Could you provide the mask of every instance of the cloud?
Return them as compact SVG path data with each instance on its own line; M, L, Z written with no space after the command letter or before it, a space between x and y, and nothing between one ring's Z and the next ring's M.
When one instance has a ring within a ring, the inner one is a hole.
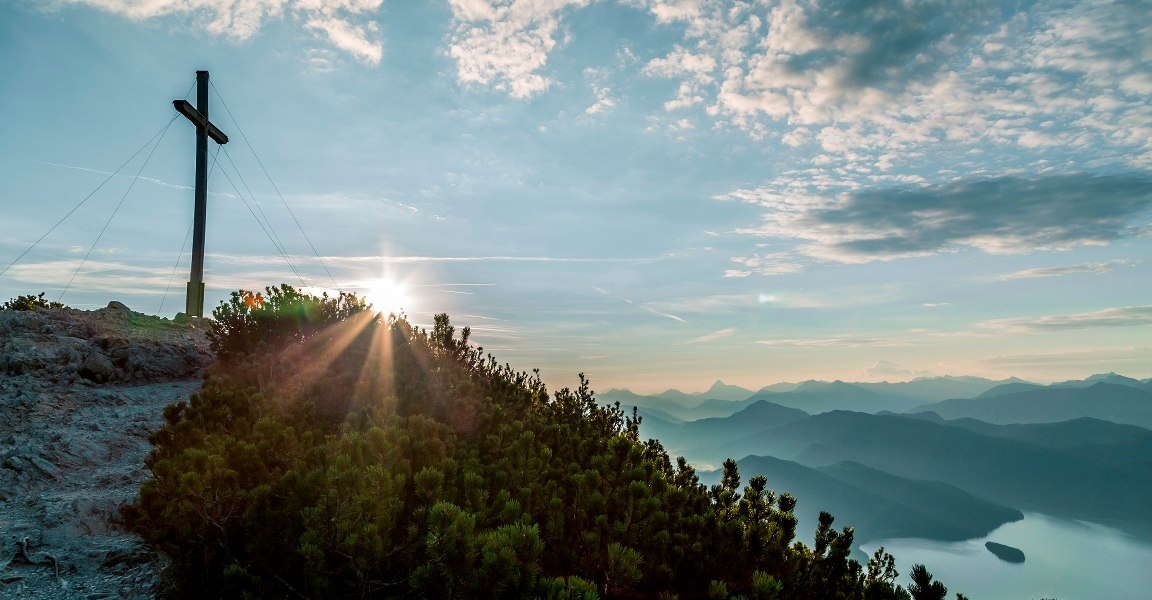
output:
M813 347L844 347L851 348L896 346L904 344L898 340L883 338L876 338L844 336L846 337L820 338L804 338L760 340L755 343L770 346Z
M51 288L61 288L68 286L69 292L78 293L88 291L122 294L145 294L158 295L167 287L172 277L172 265L142 266L117 261L89 259L83 262L78 258L74 259L44 261L35 263L23 263L12 265L6 276L14 280ZM179 282L180 290L173 286L168 295L175 297L183 293L183 286ZM104 254L119 254L113 251L105 251Z
M685 23L685 45L677 45L670 54L649 61L644 72L658 76L680 78L685 82L665 108L676 110L701 101L705 86L713 83L713 72L718 76L709 110L714 114L731 117L744 127L752 127L758 117L797 119L807 122L827 122L837 108L879 107L887 99L905 92L916 81L930 78L951 62L956 49L991 19L997 6L991 2L969 2L961 4L933 1L910 4L899 0L811 3L788 0L758 8L740 4L649 0L638 3L654 15L658 23Z
M967 247L993 254L1003 254L1104 244L1148 231L1152 197L1152 179L1141 175L1128 174L1103 176L1059 175L1037 178L1005 177L957 181L945 184L909 186L848 191L832 196L790 194L788 190L740 190L717 198L758 204L768 209L759 226L741 229L737 232L771 238L802 240L798 253L822 260L855 263L931 255Z
M151 177L136 175L120 174L98 169L80 166L31 159L33 162L45 165L109 176L114 176L149 183L168 188L182 190L195 190L190 186L172 183ZM211 196L217 196L231 198L237 198L234 194L209 190L206 193Z
M463 256L392 255L388 256L326 256L322 258L329 265L340 265L359 266L365 263L382 264L417 263L468 262L518 262L541 263L607 263L640 264L654 262L662 259L656 258L571 257L485 255ZM208 253L212 259L235 264L278 264L283 262L284 258L277 255L240 255L220 253ZM311 255L288 255L288 259L295 263L312 261L316 257Z
M596 98L596 102L585 109L585 113L590 115L597 114L608 111L616 106L616 101L612 96L612 90L607 87L602 87L594 85L593 92Z
M78 4L92 7L139 21L178 16L194 19L196 27L202 27L211 34L246 41L258 32L266 20L279 19L288 16L304 24L305 28L321 34L334 46L369 64L378 64L382 57L382 44L379 38L379 26L371 17L379 11L384 0L104 0L59 0L58 4Z
M593 287L593 291L620 301L633 306L641 308L651 313L664 318L682 323L687 323L686 320L678 316L660 310L656 308L651 304L647 303L638 304L632 300L618 296L603 288Z
M328 38L336 47L348 52L359 59L370 64L377 64L381 61L383 51L381 43L368 37L378 34L379 28L376 23L370 22L363 26L357 26L344 19L331 17L313 17L307 21L307 27L324 32Z
M793 147L817 142L824 152L850 159L858 169L885 171L908 161L907 149L921 146L1012 147L1036 151L1060 148L1088 149L1108 156L1109 163L1146 168L1152 165L1152 106L1147 101L1152 85L1147 66L1152 60L1152 22L1146 18L1147 3L1115 1L1064 3L1043 0L1027 3L878 0L872 2L781 0L777 2L741 3L670 0L635 0L659 25L683 27L682 39L672 50L647 62L643 73L679 82L675 95L664 104L667 111L687 110L700 105L720 125L733 125L758 138L777 138Z
M694 338L685 342L681 342L680 345L691 345L709 342L729 337L735 334L737 330L734 328L726 328Z
M887 360L878 360L874 365L863 370L865 377L869 379L877 379L889 377L897 377L909 379L919 377L926 377L934 375L932 371L916 370L912 370L905 368L897 363Z
M794 261L794 256L790 253L774 253L767 255L761 255L757 254L749 257L733 257L730 261L743 265L744 269L729 269L724 272L724 278L743 278L754 274L768 276L801 273L804 266Z
M1020 367L1049 366L1059 368L1063 376L1068 377L1068 366L1100 365L1110 370L1120 363L1133 363L1135 367L1143 369L1152 362L1152 347L1129 347L1079 351L1069 351L1044 353L989 356L978 361L986 365Z
M678 45L674 51L665 57L653 59L646 64L642 72L649 76L669 78L682 78L675 98L664 103L664 108L669 111L685 108L701 103L705 100L704 87L713 82L717 64L716 58L708 54L691 52Z
M1104 273L1111 272L1114 266L1136 266L1135 262L1125 259L1117 259L1108 261L1093 263L1083 263L1074 265L1028 269L1002 274L995 277L995 281L1007 281L1023 279L1054 277L1082 273Z
M450 37L448 55L456 62L458 80L463 83L489 86L514 98L523 99L532 97L548 89L553 81L539 72L546 66L549 55L557 45L557 34L560 29L560 15L566 10L587 5L590 0L519 0L512 2L501 0L449 0L454 20L454 30Z
M977 327L981 329L1012 333L1026 333L1059 331L1114 327L1134 327L1152 325L1152 305L1140 305L1105 309L1097 311L1065 315L1013 318L989 320L978 323Z

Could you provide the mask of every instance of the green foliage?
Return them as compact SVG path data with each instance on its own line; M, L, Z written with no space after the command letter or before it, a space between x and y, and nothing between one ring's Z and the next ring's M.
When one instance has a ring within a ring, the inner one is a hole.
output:
M221 357L191 400L169 407L146 464L153 474L124 515L129 527L172 560L167 575L187 597L320 598L474 597L581 599L604 597L653 598L900 598L894 570L881 553L867 572L850 557L852 529L833 530L831 515L822 515L812 548L796 541L795 497L770 491L764 477L752 477L743 488L735 461L727 461L721 484L708 488L682 457L673 461L657 440L641 441L637 415L598 405L583 375L578 387L549 394L536 374L517 372L468 343L468 328L457 334L446 315L438 315L430 332L413 326L401 317L373 317L356 298L316 299L282 285L260 299L241 291L217 310L216 348Z
M45 293L42 292L35 296L31 295L20 295L5 302L0 308L0 310L6 309L11 310L26 311L38 309L56 309L67 308L62 302L44 300Z
M913 584L908 588L913 600L945 600L947 593L947 589L940 581L933 581L933 577L922 564L914 565L910 574Z
M279 348L289 342L305 340L330 324L346 320L371 308L364 300L351 293L340 292L336 298L331 298L325 293L319 297L303 293L283 283L280 287L266 287L264 293L241 290L231 293L229 302L222 302L213 311L213 323L208 335L212 350L217 353L251 353L259 349L261 344Z
M752 579L751 599L756 600L776 600L780 598L783 588L783 584L774 577L762 571L754 571Z

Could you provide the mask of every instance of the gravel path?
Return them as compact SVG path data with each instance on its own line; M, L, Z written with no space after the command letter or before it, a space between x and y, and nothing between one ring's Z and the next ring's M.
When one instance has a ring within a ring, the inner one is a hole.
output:
M150 447L147 436L163 423L163 408L199 389L199 375L210 360L203 332L191 326L132 312L115 302L109 308L91 312L71 310L0 311L0 597L38 599L150 598L158 579L158 564L137 538L117 527L119 506L132 501L148 473L143 464Z

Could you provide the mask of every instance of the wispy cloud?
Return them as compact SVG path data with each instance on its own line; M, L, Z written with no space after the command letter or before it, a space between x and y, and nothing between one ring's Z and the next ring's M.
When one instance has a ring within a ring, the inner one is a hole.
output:
M847 286L817 290L809 290L782 288L778 289L769 288L757 293L719 294L676 298L650 302L661 310L679 314L687 313L714 316L729 313L784 308L818 309L869 306L890 303L904 296L906 291L902 285L890 284L873 284L866 286Z
M997 355L979 359L984 365L1018 367L1050 366L1064 370L1063 376L1068 376L1066 369L1070 366L1081 366L1087 364L1098 364L1109 370L1114 369L1116 364L1131 364L1142 367L1152 361L1152 347L1126 347L1124 348L1115 348L1023 354Z
M169 182L154 178L145 176L138 176L123 174L116 177L126 178L153 184L163 187L174 189L192 191L193 187ZM103 170L87 167L32 159L32 162L45 165L108 176L112 176L114 173ZM220 192L216 192L209 190L207 195L231 198L236 198L235 194Z
M796 261L794 253L772 253L774 254L762 255L757 254L746 257L733 257L730 261L743 265L743 269L729 269L724 272L724 278L744 278L754 274L768 276L801 273L804 269L803 265Z
M1114 266L1134 266L1138 263L1125 259L1115 259L1110 261L1091 263L1083 263L1074 265L1028 269L1002 274L995 277L995 281L1006 281L1035 278L1056 277L1073 274L1086 273L1107 273L1112 271Z
M374 18L383 4L383 0L149 0L61 0L58 4L82 4L140 21L171 17L182 17L191 19L210 34L245 40L255 35L268 20L289 18L287 22L302 23L306 29L319 34L334 46L369 64L378 64L382 58L383 48L378 24Z
M324 261L329 264L360 265L365 263L386 264L413 263L490 262L565 263L609 263L640 264L658 261L662 258L569 257L533 256L428 256L416 255L380 256L324 256ZM240 264L255 264L282 263L284 259L278 256L264 255L248 255L218 254L212 253L210 257L223 261ZM316 257L305 255L289 255L288 259L294 262L314 262Z
M869 379L886 378L906 378L925 377L934 375L933 372L925 370L914 370L906 368L899 364L888 360L879 360L874 365L863 370L865 377Z
M759 340L755 343L770 346L815 347L845 347L850 348L896 346L905 344L898 340L887 338L855 337L847 336L845 337L819 338L803 338Z
M1025 333L1058 331L1110 327L1132 327L1152 325L1152 305L1140 305L1103 309L1103 310L1065 315L1008 318L983 321L977 324L978 328L992 331Z
M599 287L594 287L593 290L601 294L615 299L630 305L638 307L658 316L675 321L683 323L688 321L678 316L662 311L647 303L637 303L629 299L615 295L607 290Z
M726 328L694 338L685 342L681 342L680 345L692 345L710 342L733 336L737 332L737 328Z
M80 258L17 264L11 267L5 276L13 280L50 288L62 288L68 284L71 292L94 291L115 294L160 294L168 285L172 272L172 266L146 266L117 261L89 259L82 264ZM179 295L183 293L182 275L176 274L177 279L171 294Z
M1146 231L1152 204L1152 178L1138 174L1098 176L1078 174L1030 178L1012 177L962 180L946 184L909 186L846 191L834 196L792 195L786 190L743 190L717 197L765 206L760 226L738 229L739 233L805 242L796 252L821 260L856 263L931 255L967 247L993 254L1001 254L1105 244Z

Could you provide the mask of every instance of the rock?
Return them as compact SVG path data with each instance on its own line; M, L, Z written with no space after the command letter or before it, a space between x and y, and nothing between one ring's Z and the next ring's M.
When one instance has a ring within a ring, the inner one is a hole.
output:
M132 312L127 306L122 303L118 301L113 300L107 305L106 309L111 311L126 312Z
M111 360L101 352L96 352L90 353L79 370L79 375L85 379L99 383L107 382L112 380L117 372Z
M59 470L51 463L39 456L32 455L26 458L30 464L49 477L56 478Z
M22 457L17 455L6 457L3 467L16 471L18 473L23 473L31 469L32 465L27 460Z

